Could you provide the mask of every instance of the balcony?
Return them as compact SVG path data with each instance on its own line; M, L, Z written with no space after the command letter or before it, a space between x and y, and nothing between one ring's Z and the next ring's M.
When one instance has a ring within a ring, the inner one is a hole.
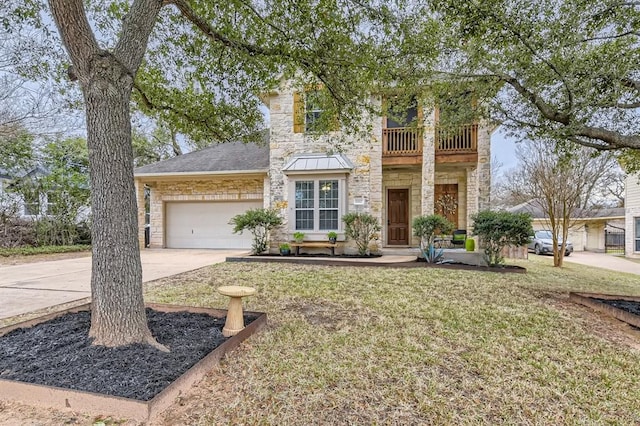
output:
M470 124L464 125L454 129L445 129L438 127L436 128L435 155L435 159L436 163L458 163L463 162L476 163L478 159L477 145L478 137L478 124Z
M453 129L447 129L436 127L435 134L435 163L476 163L478 158L477 148L478 124L469 124ZM422 163L423 143L423 128L399 127L401 128L386 128L382 129L383 151L383 165L414 165Z
M382 130L383 150L383 165L416 165L422 163L423 140L423 128L418 128L401 127L397 128L385 128Z

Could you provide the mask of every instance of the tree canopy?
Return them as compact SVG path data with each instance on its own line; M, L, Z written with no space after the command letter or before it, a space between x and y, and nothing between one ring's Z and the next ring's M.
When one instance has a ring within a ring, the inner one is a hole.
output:
M531 139L544 139L553 143L570 141L601 150L640 149L640 3L614 0L542 0L533 2L528 0L481 0L464 1L447 0L427 2L414 13L420 25L433 25L434 18L438 23L438 49L440 58L438 66L421 76L438 75L437 90L446 93L462 85L472 91L478 99L485 100L477 107L477 113L488 116L512 130ZM414 40L416 56L424 52L427 58L431 57L433 47L425 47L432 39Z

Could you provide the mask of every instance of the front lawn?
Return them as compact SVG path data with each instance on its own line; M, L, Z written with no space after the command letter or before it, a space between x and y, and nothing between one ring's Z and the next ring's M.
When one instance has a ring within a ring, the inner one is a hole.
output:
M0 248L0 257L21 256L27 256L42 255L63 253L86 252L91 250L91 245L70 245L68 246L50 246L28 247L4 248Z
M566 263L563 269L552 268L550 259L538 259L519 263L529 269L528 274L499 274L432 269L397 269L237 263L221 264L146 284L148 301L224 308L228 301L214 290L219 286L234 284L254 286L259 295L248 298L244 308L269 313L269 325L226 359L215 371L163 415L164 424L399 424L522 423L526 424L597 423L634 424L640 422L640 337L627 333L627 327L567 301L568 290L640 295L640 280L635 276Z

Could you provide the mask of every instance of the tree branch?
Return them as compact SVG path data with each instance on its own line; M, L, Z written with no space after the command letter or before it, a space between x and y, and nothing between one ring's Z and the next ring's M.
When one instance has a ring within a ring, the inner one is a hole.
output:
M492 13L494 19L502 24L503 27L508 31L512 33L533 56L541 61L549 67L558 77L561 82L562 82L568 97L568 106L567 110L571 110L573 106L573 94L564 76L556 66L550 61L538 53L524 36L518 30L502 20L494 13Z
M522 96L534 105L546 119L565 125L569 125L570 121L570 116L565 113L561 113L547 103L538 95L529 90L516 79L507 74L497 72L496 74L500 75L503 81L511 86Z
M208 121L205 119L199 119L192 116L183 111L173 107L172 105L162 104L155 103L151 100L137 83L134 82L133 88L140 96L142 104L149 110L155 110L168 111L177 115L193 123L199 123L209 130L219 141L231 141L228 137L219 132L218 128L210 126Z
M185 0L165 0L165 4L172 4L177 7L180 13L203 33L209 39L230 48L243 51L251 55L278 56L284 55L281 49L267 49L251 44L231 39L221 34L217 31L207 22L198 16Z
M157 17L163 4L162 0L135 0L132 5L129 13L125 16L122 31L114 49L114 56L129 73L134 78L146 51L149 37L156 22Z
M629 30L629 31L622 33L613 35L605 36L600 36L582 39L570 44L573 45L595 41L606 40L610 40L617 39L631 35L640 36L640 32Z
M76 70L72 73L78 77L87 75L90 65L91 57L96 54L101 50L96 40L90 25L87 19L84 5L82 0L49 0L48 2L55 22L61 36L63 43Z

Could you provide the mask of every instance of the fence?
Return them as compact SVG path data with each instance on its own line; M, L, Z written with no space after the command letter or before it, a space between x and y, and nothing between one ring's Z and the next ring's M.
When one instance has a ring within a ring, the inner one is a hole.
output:
M605 230L605 253L610 254L624 254L625 250L625 230Z

